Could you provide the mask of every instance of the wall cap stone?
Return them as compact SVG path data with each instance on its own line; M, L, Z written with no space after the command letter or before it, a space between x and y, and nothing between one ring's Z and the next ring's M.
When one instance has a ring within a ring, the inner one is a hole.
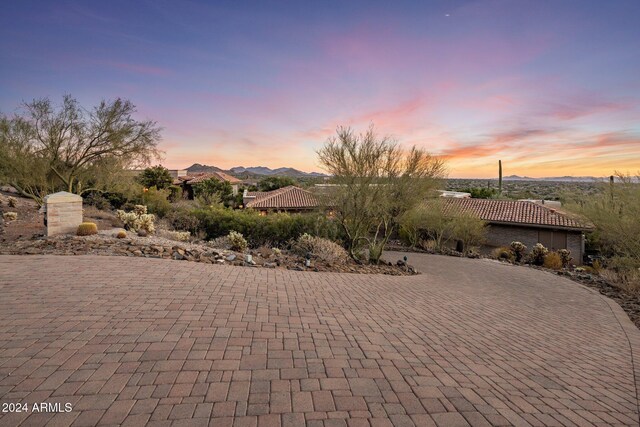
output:
M44 199L45 204L69 203L70 202L82 202L82 197L78 195L63 191L47 195Z

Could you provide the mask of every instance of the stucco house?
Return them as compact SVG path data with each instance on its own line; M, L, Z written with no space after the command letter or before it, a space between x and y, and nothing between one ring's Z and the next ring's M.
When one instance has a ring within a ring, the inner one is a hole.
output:
M209 179L215 179L221 181L225 181L230 183L232 187L234 195L238 194L239 187L242 182L241 180L223 172L212 172L208 173L200 173L192 175L179 176L174 180L173 184L182 187L183 198L190 199L194 199L194 191L193 187L194 185Z
M319 203L316 197L310 191L294 186L288 186L276 190L265 192L250 192L246 191L243 195L243 203L245 208L257 210L261 213L265 215L270 212L287 212L296 213L313 211L319 207Z
M513 241L520 241L530 248L539 242L551 250L568 249L572 252L573 263L582 264L584 252L584 232L591 230L593 226L581 219L553 207L529 201L459 198L442 198L444 213L452 215L463 212L476 216L488 223L487 246L492 247L507 246Z

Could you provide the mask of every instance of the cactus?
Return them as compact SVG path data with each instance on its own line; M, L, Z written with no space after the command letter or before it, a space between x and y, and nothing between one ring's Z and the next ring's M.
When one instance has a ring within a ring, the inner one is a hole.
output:
M126 231L122 230L121 230L116 234L116 238L121 239L128 237Z
M499 162L499 172L498 191L499 195L502 195L502 186L503 180L502 163L500 159Z
M17 220L18 216L17 212L7 212L3 213L3 219L6 221L12 221Z
M89 222L83 222L78 226L77 233L75 233L79 236L84 236L93 235L98 233L97 225L95 223Z
M247 249L248 245L247 241L241 233L235 231L231 231L228 235L228 238L231 244L231 249L239 252L243 252Z

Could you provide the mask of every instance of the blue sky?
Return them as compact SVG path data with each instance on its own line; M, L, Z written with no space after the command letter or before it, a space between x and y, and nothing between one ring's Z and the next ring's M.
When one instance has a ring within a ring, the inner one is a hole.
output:
M15 113L21 102L46 96L57 102L68 92L89 108L103 99L128 98L138 106L138 118L156 120L163 129L164 165L183 168L195 162L227 167L242 165L288 166L317 171L315 152L340 124L362 129L373 123L380 133L393 135L404 145L415 144L447 158L451 177L495 177L497 160L504 160L505 173L534 176L577 175L609 175L615 170L636 172L640 167L640 1L514 1L480 0L474 1L402 2L191 2L149 1L11 2L4 5L0 21L0 112Z

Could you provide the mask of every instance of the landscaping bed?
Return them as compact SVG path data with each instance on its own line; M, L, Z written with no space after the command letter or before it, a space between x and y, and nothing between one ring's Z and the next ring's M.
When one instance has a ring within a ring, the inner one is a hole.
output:
M339 263L327 263L311 259L309 267L305 266L306 259L284 251L280 251L264 248L241 253L221 248L216 248L207 243L197 243L179 242L156 236L140 237L128 232L128 237L120 239L115 237L117 229L100 232L101 234L90 236L72 236L68 235L51 237L35 236L29 239L21 239L0 243L0 254L25 255L40 255L44 254L65 255L85 255L132 256L181 260L213 264L296 270L368 274L409 275L418 273L412 268L390 263L377 265L360 265L350 260ZM250 261L247 255L251 255Z

